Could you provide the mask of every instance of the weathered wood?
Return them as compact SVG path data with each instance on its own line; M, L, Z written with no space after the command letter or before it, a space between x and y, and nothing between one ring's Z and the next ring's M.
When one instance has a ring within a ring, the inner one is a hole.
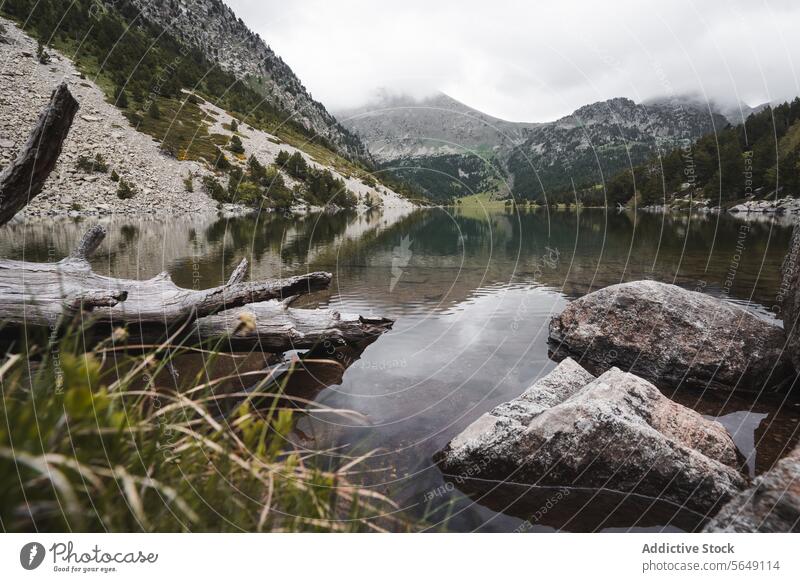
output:
M229 285L242 282L245 278L247 274L249 264L246 258L244 258L232 273L227 283Z
M102 243L108 233L102 225L95 225L88 230L83 236L76 248L70 256L70 258L77 259L88 260L96 251Z
M62 83L53 93L50 102L41 114L26 144L14 162L0 174L0 225L7 223L36 196L41 192L48 177L55 166L79 105L67 88L66 83Z
M203 342L219 339L224 349L239 351L260 347L263 351L272 352L317 348L332 353L335 348L345 345L356 345L373 339L392 327L392 320L378 317L372 318L351 314L343 314L333 310L313 309L295 309L280 301L267 301L225 311L199 319L193 328L198 339Z
M6 328L4 332L13 336L19 328L45 327L53 329L83 311L90 312L91 323L98 332L110 326L128 326L131 342L156 342L179 326L190 323L184 338L201 343L219 343L220 349L233 351L259 348L265 351L281 352L293 349L309 349L323 344L332 347L356 344L373 339L391 327L391 320L339 313L335 311L291 309L288 305L300 295L328 288L332 275L320 272L283 279L258 282L243 282L247 269L247 260L241 262L225 285L205 290L184 289L174 284L167 273L142 281L112 278L94 273L88 261L103 241L107 231L101 226L94 226L86 233L73 253L62 261L47 264L0 260L0 308Z
M65 304L72 306L82 303L93 309L92 314L95 321L123 325L128 324L169 326L247 304L317 291L327 287L331 279L330 273L318 272L284 279L256 282L243 282L201 290L184 289L174 284L166 272L144 281L111 278L94 273L86 259L70 257L59 262L47 264L0 260L0 312L7 323L46 326L57 325L65 314ZM121 298L123 293L128 294L126 299L113 305L106 299L100 301L101 296Z

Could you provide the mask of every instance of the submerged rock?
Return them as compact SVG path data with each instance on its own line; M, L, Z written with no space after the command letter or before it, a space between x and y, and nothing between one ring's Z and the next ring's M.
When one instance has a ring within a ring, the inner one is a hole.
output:
M653 281L638 281L607 287L576 300L551 321L549 340L555 359L569 355L577 358L591 370L601 372L616 365L668 389L683 384L703 387L714 386L734 390L758 390L780 384L792 373L792 367L783 351L785 335L779 324L760 318L743 308L704 294Z
M765 532L781 533L800 532L800 446L788 456L777 463L771 470L757 478L751 487L735 496L729 503L725 505L703 531L710 532L728 532L732 533Z
M596 488L659 498L701 513L710 512L746 485L745 479L737 469L739 461L733 441L724 427L664 397L656 387L641 378L614 368L596 379L568 357L551 374L537 382L517 399L501 405L481 417L454 439L437 457L442 469L457 481L475 478L543 486Z

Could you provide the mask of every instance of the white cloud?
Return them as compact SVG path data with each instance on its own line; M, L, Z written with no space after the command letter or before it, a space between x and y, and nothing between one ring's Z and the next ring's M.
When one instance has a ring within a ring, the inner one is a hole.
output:
M333 111L365 103L378 87L418 95L441 90L471 106L498 117L520 121L544 121L554 119L588 103L622 95L639 101L674 94L693 93L728 104L741 100L749 104L792 98L800 93L795 60L800 54L800 3L793 0L678 1L628 0L602 3L585 0L564 0L541 7L531 2L458 0L406 0L399 2L360 0L225 0L294 69L311 93Z

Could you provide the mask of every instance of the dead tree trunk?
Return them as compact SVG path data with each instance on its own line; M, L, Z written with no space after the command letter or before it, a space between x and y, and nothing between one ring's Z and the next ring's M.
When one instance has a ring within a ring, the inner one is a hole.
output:
M5 224L31 200L40 193L43 188L47 178L55 166L79 105L69 91L66 84L62 83L53 93L49 104L41 114L35 127L22 151L14 162L0 174L0 225Z

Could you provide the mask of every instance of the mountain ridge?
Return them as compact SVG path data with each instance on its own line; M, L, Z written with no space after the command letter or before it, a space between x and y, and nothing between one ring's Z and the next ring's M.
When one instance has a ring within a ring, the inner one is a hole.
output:
M244 81L282 109L292 113L295 121L308 131L322 136L332 143L344 154L353 158L369 158L368 152L359 139L339 123L323 104L315 100L294 72L257 33L253 32L235 12L221 0L168 0L164 2L153 2L149 0L128 0L129 4L147 21L170 32L184 42L201 50L223 69Z
M398 157L418 155L420 149L424 149L427 155L460 153L471 148L485 149L504 144L514 145L524 140L524 131L540 124L507 121L479 111L441 92L419 99L409 96L382 92L368 104L361 107L337 111L337 116L343 125L361 137L378 161L387 161Z
M384 96L382 101L339 114L343 124L360 136L382 167L390 167L434 198L461 197L485 191L501 199L513 194L527 200L546 198L549 193L568 190L577 185L600 182L626 165L643 161L653 152L674 147L685 140L694 140L729 123L722 115L694 105L656 102L638 104L629 98L619 97L585 105L554 121L541 123L525 123L500 120L470 107L440 92L437 96L415 101Z

